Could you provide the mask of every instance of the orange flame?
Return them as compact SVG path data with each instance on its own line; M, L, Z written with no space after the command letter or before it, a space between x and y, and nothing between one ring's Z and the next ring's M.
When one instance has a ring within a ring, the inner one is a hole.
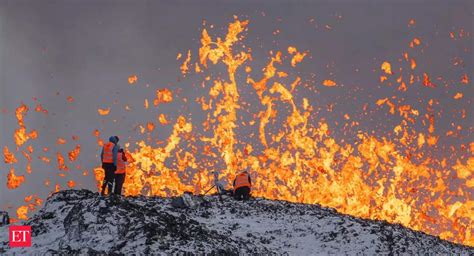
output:
M104 116L108 115L110 112L110 108L103 109L101 108L96 109L98 110L99 115Z
M67 186L70 188L74 188L75 186L75 182L73 180L69 180L67 183Z
M63 138L58 138L56 143L59 145L62 145L67 143L67 141Z
M137 82L138 78L136 75L132 75L128 77L128 82L129 84L133 84Z
M391 64L388 62L383 62L381 66L381 69L387 74L391 75L393 74L391 68Z
M169 121L167 119L165 114L160 114L159 116L159 120L160 124L165 125L169 124Z
M229 26L225 37L214 40L206 29L202 29L201 44L198 56L199 72L207 72L211 65L224 64L227 68L226 77L213 80L206 76L203 87L210 81L209 99L199 98L202 109L209 112L207 120L203 124L205 131L212 131L211 136L200 136L200 140L205 143L202 154L222 161L225 167L220 174L230 182L238 171L248 168L255 180L252 190L253 195L267 198L306 203L318 203L358 217L385 220L466 244L474 244L472 225L474 213L472 200L452 199L446 180L444 167L437 167L437 159L423 158L423 148L437 146L438 137L434 135L434 117L431 100L425 117L428 121L428 134L412 131L409 126L424 116L419 110L388 97L375 101L378 106L387 105L389 113L403 117L402 122L393 129L395 139L373 136L360 131L356 145L337 142L331 135L330 127L323 119L315 126L308 121L312 113L312 106L306 98L302 103L294 99L293 92L299 81L297 77L288 85L273 80L280 78L288 78L292 72L277 70L284 59L281 52L273 53L260 79L249 77L252 70L248 65L244 71L248 74L247 81L254 88L263 109L250 124L258 123L259 141L263 145L263 150L255 150L253 145L241 142L234 133L238 126L237 109L242 108L236 78L236 71L246 62L252 60L250 51L234 49L238 42L244 38L241 34L247 29L248 21L235 20ZM193 153L180 148L181 138L187 138L186 142L193 142L191 122L180 116L174 126L172 133L163 147L153 147L143 141L137 142L137 149L129 155L135 160L129 163L124 189L126 195L177 195L186 191L201 192L213 183L208 174L218 167L210 161L201 162L196 160ZM463 189L474 187L474 176L470 170L474 169L474 156L459 160L454 167ZM267 126L277 115L276 103L289 106L289 112L281 130L273 134L267 132ZM166 89L160 89L154 102L156 107L159 103L172 101L172 92ZM301 54L301 59L295 47L290 46L288 50L292 68L308 53ZM177 171L167 167L164 163L174 152ZM391 64L385 61L381 67L385 74L393 75ZM94 170L98 186L103 177L103 170L99 168ZM424 72L423 86L436 87ZM397 80L402 91L408 89L401 76ZM323 85L329 87L337 86L333 80L324 80ZM416 38L410 42L413 46L420 45L421 41ZM409 64L413 70L417 65L412 58ZM411 74L409 83L413 84L415 78ZM160 114L159 121L163 124L165 119ZM346 120L353 120L349 115L345 115ZM472 153L474 146L469 145ZM189 168L196 172L187 172Z
M17 210L16 212L17 214L18 219L25 220L29 219L28 218L27 216L28 210L28 206L20 206Z
M63 170L66 171L70 169L65 165L65 161L63 155L59 152L57 152L57 156L58 168L59 170Z
M423 85L427 87L436 88L436 85L431 82L429 76L425 73L423 73Z
M24 117L27 113L29 109L26 105L22 103L16 110L15 114L20 128L16 129L15 132L14 136L15 142L18 147L20 147L30 139L36 139L38 135L37 131L34 130L28 134L27 135L26 128L26 127L24 123Z
M457 100L463 98L463 93L459 93L459 92L455 94L456 95L452 97Z
M76 145L76 146L73 150L68 153L68 157L70 162L74 162L76 160L80 153L81 147L80 145Z
M307 54L307 52L302 53L298 52L296 48L292 46L288 47L288 53L292 55L294 55L291 60L291 65L292 67L296 67L296 64L302 62L304 58Z
M172 101L173 100L173 96L171 91L166 88L164 89L158 89L156 92L156 97L154 101L154 106L158 106L161 103L168 103Z
M328 87L332 87L336 86L336 82L335 82L331 80L324 80L323 83L324 86Z
M155 126L152 122L148 122L147 124L147 128L149 132L152 132L155 128Z
M309 99L295 93L309 82L301 75L296 76L293 68L311 53L298 51L295 46L289 46L286 51L270 51L268 63L260 68L252 67L252 51L244 43L248 22L235 18L223 36L211 36L206 28L202 30L198 54L189 52L180 68L183 75L193 71L190 65L194 63L194 71L205 77L199 86L206 89L207 95L196 98L208 118L202 122L203 133L196 129L188 115L181 115L173 122L163 113L157 117L161 125L172 124L171 134L166 141L152 145L150 133L146 141L135 142L133 151L129 151L126 143L128 164L124 191L125 195L150 195L169 196L191 191L198 194L210 187L213 181L211 173L219 169L222 178L230 182L240 170L249 170L254 181L251 193L255 196L304 203L317 203L354 216L389 221L460 243L474 245L473 227L474 203L469 193L474 189L474 142L464 142L459 148L451 147L452 152L460 151L463 155L456 160L454 153L440 159L430 154L430 149L436 149L443 138L434 131L454 137L467 128L462 124L452 123L449 132L439 131L436 107L441 103L434 99L420 100L419 105L407 105L399 95L413 87L415 82L421 82L423 86L435 88L427 73L419 72L424 75L402 74L402 70L412 72L418 65L406 52L401 60L410 68L396 68L387 61L382 63L380 81L390 85L395 81L399 85L397 95L383 96L361 106L365 114L371 111L387 111L390 119L398 117L400 121L387 129L387 136L381 136L358 129L359 122L356 114L341 113L341 120L333 127L322 117L318 120L320 113ZM33 147L19 148L28 141L39 137L35 129L28 133L23 120L29 108L22 103L15 111L19 127L13 135L18 149L28 161L26 171L31 172L30 164ZM180 92L162 88L157 90L153 103L155 107L163 103L171 103ZM18 188L26 179L23 175L16 176L12 166L7 178L8 189ZM28 195L25 199L28 205L19 208L18 218L23 218L41 202ZM246 81L256 100L251 104L241 99L242 81ZM338 138L335 128L345 133L346 127L358 131L350 143ZM139 127L141 133L156 131L155 123L146 120ZM58 169L68 171L63 154L56 152ZM15 155L4 147L5 163L16 164ZM96 167L93 171L99 189L105 172ZM79 145L68 154L69 162L76 161L81 150ZM255 131L242 138L238 136L241 128L254 126ZM323 79L322 84L328 90L335 90L336 81ZM98 129L93 132L99 146L103 145ZM410 41L410 47L421 45L421 40L417 38ZM254 117L252 121L240 115L245 112ZM79 185L68 179L67 186L71 188ZM326 110L332 112L336 104L329 103ZM220 76L216 76L211 70L217 65ZM465 118L469 112L464 109L458 115ZM466 85L469 81L466 74L460 81ZM47 164L50 160L46 156L39 158ZM458 93L453 97L460 99L465 95ZM54 190L59 191L62 187L55 183ZM59 177L66 177L67 172L60 172ZM44 185L53 185L47 178ZM399 71L396 77L391 77L395 70ZM258 110L252 114L250 105ZM196 157L201 152L206 158ZM227 69L222 76L221 67ZM109 108L104 110L105 115L109 114ZM149 107L145 98L145 108ZM439 75L435 80L442 81ZM455 180L456 188L451 187Z
M183 75L186 75L188 72L189 68L188 66L191 59L191 52L192 51L188 50L187 56L185 60L181 66L180 68Z
M4 155L4 161L6 164L10 164L17 163L17 159L16 159L14 154L10 152L7 146L4 146L4 151L3 149Z
M7 177L7 185L8 189L15 189L19 187L25 180L25 177L22 175L17 176L16 177L13 166L12 168L11 166L10 171Z

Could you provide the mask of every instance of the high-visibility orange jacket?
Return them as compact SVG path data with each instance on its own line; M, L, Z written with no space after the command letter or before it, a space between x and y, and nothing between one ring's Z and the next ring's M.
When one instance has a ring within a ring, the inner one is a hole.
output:
M126 158L124 153L119 152L117 155L117 168L115 172L115 174L124 174L126 171Z
M243 172L236 176L236 177L234 181L234 193L236 189L243 187L251 187L251 182L250 175L247 173L249 172Z
M115 144L111 142L107 142L103 147L103 155L102 162L105 163L114 163L113 155L113 151Z

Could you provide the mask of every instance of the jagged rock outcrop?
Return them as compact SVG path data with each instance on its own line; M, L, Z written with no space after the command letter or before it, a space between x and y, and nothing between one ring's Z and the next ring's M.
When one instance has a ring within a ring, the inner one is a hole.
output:
M68 190L53 194L46 202L43 208L23 224L32 226L32 248L8 248L8 227L0 227L0 254L32 254L49 255L58 254L95 255L108 254L112 255L147 254L147 255L185 253L219 255L258 254L269 254L273 253L296 255L325 254L405 254L474 255L474 248L451 243L429 235L385 222L365 220L337 213L333 210L314 205L295 204L281 201L274 201L257 198L246 202L236 201L226 196L220 200L218 196L207 196L201 199L199 205L192 209L179 209L171 207L171 198L147 197L101 197L96 193L85 190Z

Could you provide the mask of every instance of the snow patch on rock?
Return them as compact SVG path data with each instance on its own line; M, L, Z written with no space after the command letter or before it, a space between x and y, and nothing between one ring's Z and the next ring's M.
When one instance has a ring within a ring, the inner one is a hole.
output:
M16 255L35 254L45 255L62 254L115 254L119 255L138 254L170 254L180 253L232 255L243 254L269 254L273 253L294 255L361 254L403 254L470 255L474 254L474 248L451 243L429 235L385 222L366 220L338 213L334 210L314 205L295 204L282 201L274 201L257 198L246 202L236 201L229 197L208 196L198 199L199 205L193 209L178 209L171 207L171 198L147 197L102 197L88 190L68 190L53 194L47 201L42 209L27 221L21 224L32 226L32 248L8 248L8 227L0 227L0 254Z

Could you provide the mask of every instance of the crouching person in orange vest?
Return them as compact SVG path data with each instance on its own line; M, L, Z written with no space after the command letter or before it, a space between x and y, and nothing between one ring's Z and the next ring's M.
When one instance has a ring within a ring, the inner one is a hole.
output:
M125 180L126 172L127 159L126 155L123 150L124 149L119 149L117 156L117 168L115 172L115 181L114 194L121 195L122 191L123 184Z
M233 183L234 189L234 198L237 200L248 200L250 196L251 186L251 179L249 173L245 171L236 176Z

